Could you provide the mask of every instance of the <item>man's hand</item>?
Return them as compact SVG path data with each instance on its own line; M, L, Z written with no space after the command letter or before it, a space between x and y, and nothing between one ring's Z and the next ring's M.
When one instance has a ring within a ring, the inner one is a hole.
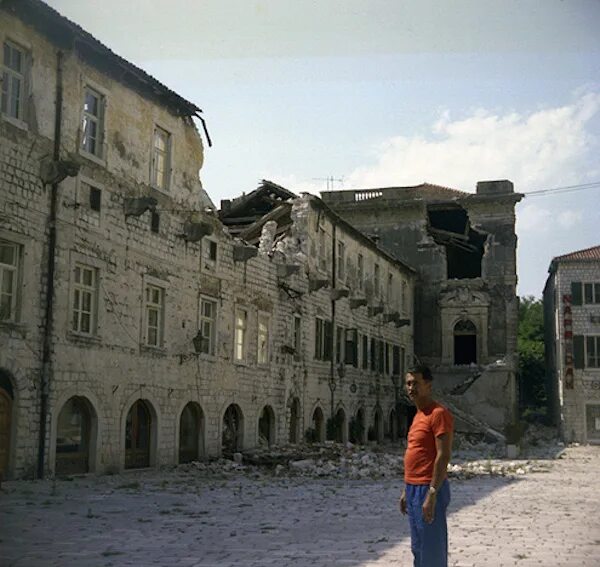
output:
M402 514L406 515L407 513L406 493L407 492L403 491L400 497L399 502L399 507Z
M429 493L426 497L422 507L423 518L426 523L432 523L434 519L435 513L436 496Z

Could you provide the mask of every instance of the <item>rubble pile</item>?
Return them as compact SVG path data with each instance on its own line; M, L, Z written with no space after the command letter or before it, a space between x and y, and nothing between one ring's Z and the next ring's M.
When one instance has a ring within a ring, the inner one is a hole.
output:
M230 458L182 465L183 470L212 477L217 476L224 478L241 474L258 478L267 476L321 478L357 480L362 479L402 479L404 445L360 445L332 443L307 445L292 445L273 448L260 448L242 453L234 453ZM487 442L480 437L458 435L455 440L455 449L448 470L450 478L466 479L482 475L515 476L548 470L550 466L549 460L557 457L560 446L553 442L547 431L538 428L532 430L525 441L521 459L506 460L506 445L501 442Z

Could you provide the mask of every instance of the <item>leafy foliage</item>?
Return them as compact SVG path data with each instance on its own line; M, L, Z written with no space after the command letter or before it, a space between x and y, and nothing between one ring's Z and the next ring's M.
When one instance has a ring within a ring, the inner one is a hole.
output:
M518 369L522 409L524 416L544 413L547 405L547 397L545 379L545 366L543 301L532 296L520 298L517 346L519 357L519 365Z

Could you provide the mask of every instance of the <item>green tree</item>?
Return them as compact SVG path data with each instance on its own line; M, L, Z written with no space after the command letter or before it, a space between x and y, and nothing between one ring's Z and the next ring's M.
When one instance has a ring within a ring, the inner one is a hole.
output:
M531 296L520 298L519 311L517 346L519 356L519 365L518 369L520 389L521 405L524 415L530 414L535 415L546 414L547 398L545 379L544 327L543 304L542 300Z

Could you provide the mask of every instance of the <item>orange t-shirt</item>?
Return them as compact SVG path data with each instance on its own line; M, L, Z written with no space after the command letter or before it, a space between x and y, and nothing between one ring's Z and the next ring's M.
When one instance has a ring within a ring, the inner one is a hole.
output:
M404 460L404 474L405 482L409 484L429 484L432 479L434 464L437 453L435 442L435 438L445 434L451 434L453 430L453 418L448 409L435 402L423 410L418 410L411 425L408 435L408 442Z

